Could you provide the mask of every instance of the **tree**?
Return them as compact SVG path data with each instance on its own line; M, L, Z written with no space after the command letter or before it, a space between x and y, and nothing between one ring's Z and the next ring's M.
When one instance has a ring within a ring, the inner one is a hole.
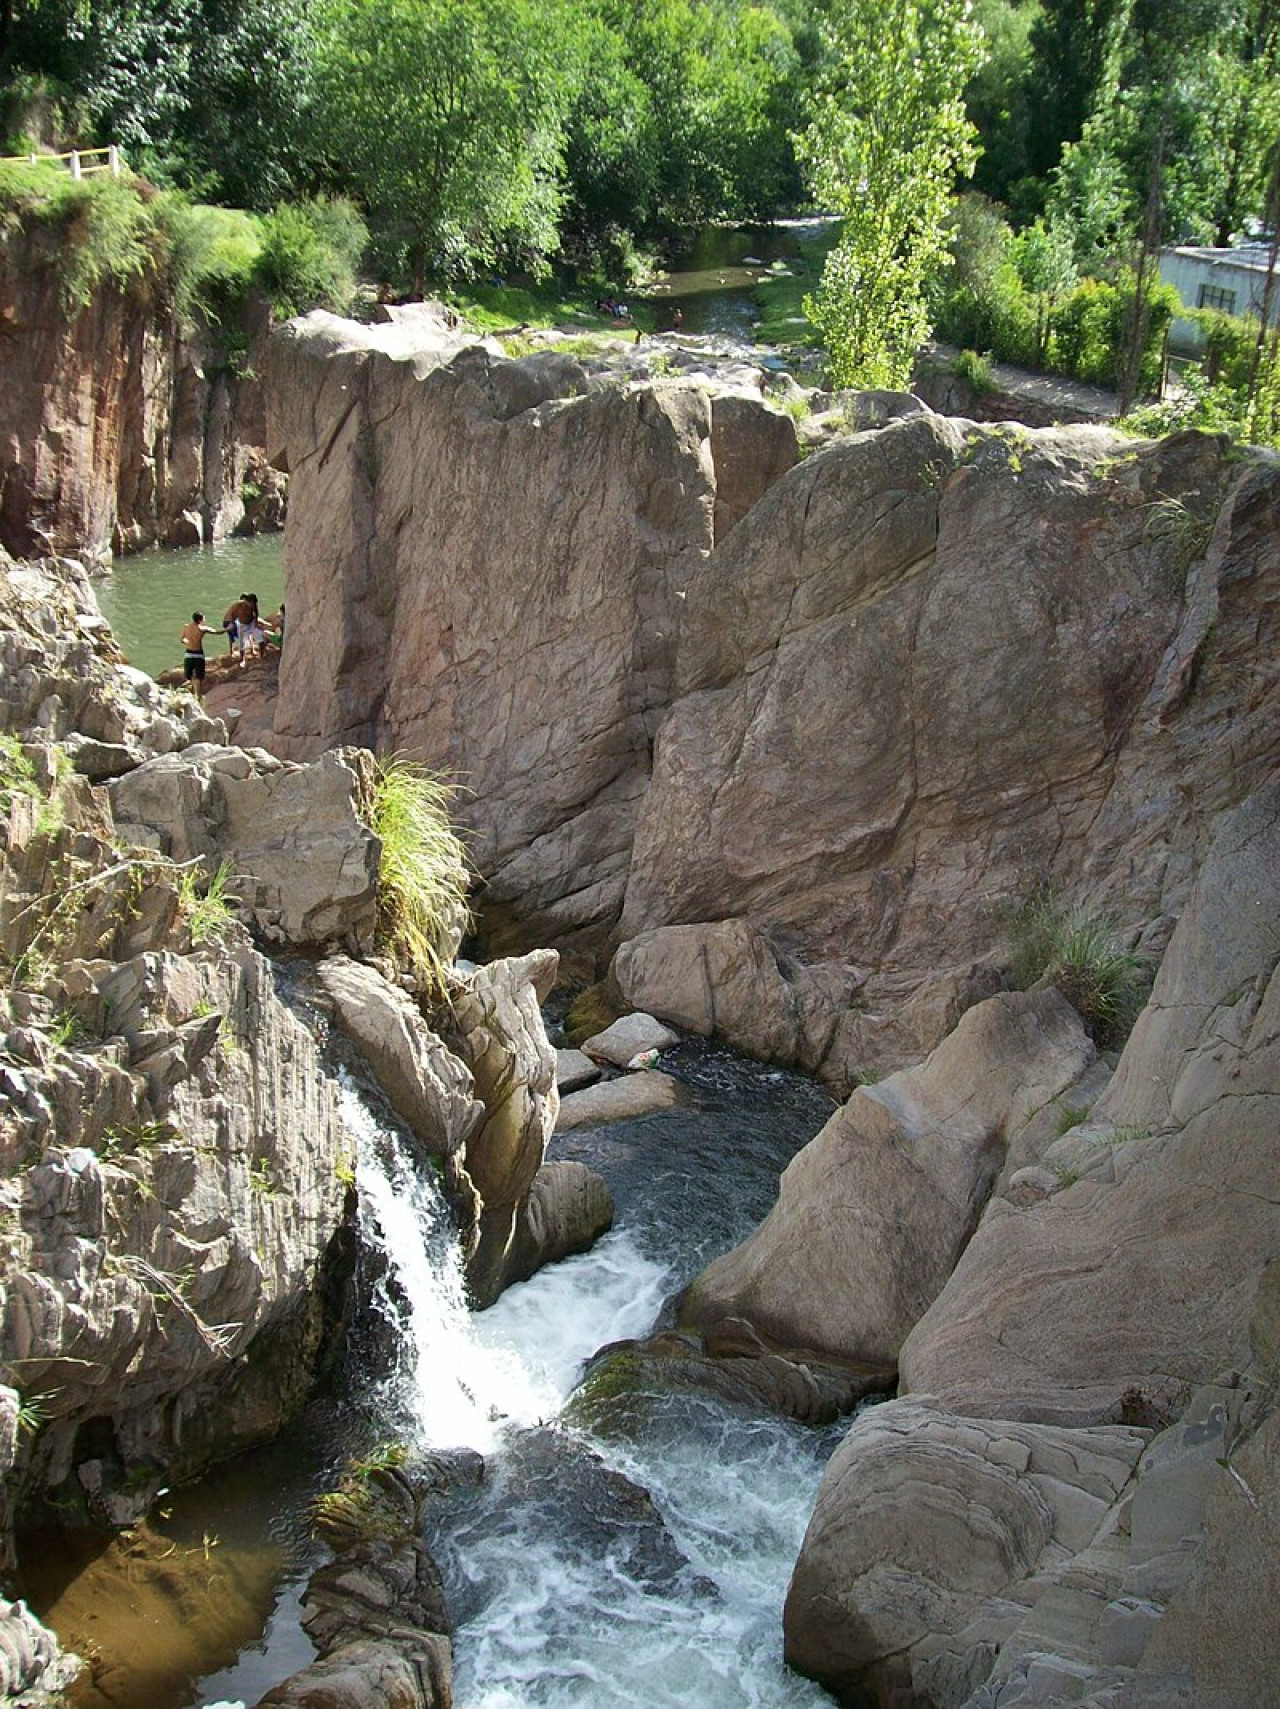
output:
M1040 367L1045 359L1049 326L1054 306L1076 284L1078 276L1069 235L1059 226L1050 226L1038 219L1034 224L1019 235L1013 246L1013 258L1019 279L1036 304L1036 320L1033 359L1035 366Z
M311 96L317 40L313 0L205 0L191 30L191 59L186 111L177 142L194 181L210 180L208 188L231 205L266 210L305 182L313 154L309 137Z
M930 331L925 291L932 274L947 262L952 192L957 175L973 170L975 129L965 112L961 93L980 61L983 41L964 0L833 0L824 23L826 54L813 100L811 126L795 143L808 167L816 201L842 218L841 235L829 255L818 292L806 300L806 309L828 345L833 378L840 385L902 387L907 383L918 348Z
M976 0L973 16L984 32L986 57L965 90L965 106L978 131L981 151L973 178L973 190L1009 206L1015 214L1024 213L1029 199L1037 210L1042 204L1043 186L1030 179L1030 141L1038 116L1033 107L1038 95L1031 82L1030 33L1039 9L1035 4L1018 4L1016 0Z
M1114 86L1117 64L1134 0L1042 0L1041 11L1030 32L1033 61L1032 86L1036 92L1037 120L1029 139L1031 170L1043 178L1058 164L1064 145L1080 140L1087 122Z
M348 0L320 51L317 117L338 183L362 200L385 259L397 254L419 293L428 275L441 279L513 258L538 267L557 246L563 113L570 93L558 71L554 49L555 9L520 0Z

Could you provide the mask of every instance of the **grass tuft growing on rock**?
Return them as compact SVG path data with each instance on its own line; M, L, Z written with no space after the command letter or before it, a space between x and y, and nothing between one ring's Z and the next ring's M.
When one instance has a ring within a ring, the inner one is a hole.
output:
M466 900L471 879L463 847L449 815L455 789L420 766L395 755L378 761L369 826L382 843L379 877L377 933L380 945L432 995L442 998L455 938L470 920Z
M220 937L235 917L228 890L232 877L230 862L222 862L202 888L202 873L196 867L181 871L177 883L180 911L186 922L193 947L199 947Z
M1011 974L1016 987L1024 990L1044 979L1053 983L1078 1011L1092 1037L1101 1048L1116 1048L1124 1042L1142 1007L1150 984L1150 968L1140 953L1123 945L1111 920L1063 905L1049 893L1040 893L1019 912L1014 925Z
M40 791L34 765L18 739L9 732L0 732L0 812L7 812L15 796L40 797Z

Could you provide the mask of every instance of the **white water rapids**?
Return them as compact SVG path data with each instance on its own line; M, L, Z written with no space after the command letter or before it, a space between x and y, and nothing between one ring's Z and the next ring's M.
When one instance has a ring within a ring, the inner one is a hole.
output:
M481 1314L469 1313L448 1214L430 1171L420 1172L395 1135L381 1128L356 1091L346 1089L345 1121L356 1140L363 1240L386 1255L381 1310L398 1323L401 1352L393 1399L408 1410L423 1447L476 1449L487 1456L485 1490L466 1516L447 1518L433 1542L459 1622L455 1637L456 1709L596 1709L614 1705L779 1709L830 1703L823 1691L787 1672L781 1660L781 1605L830 1442L781 1420L747 1418L707 1399L653 1400L635 1427L602 1440L556 1422L587 1358L605 1343L646 1333L674 1279L623 1223L587 1254L550 1267Z

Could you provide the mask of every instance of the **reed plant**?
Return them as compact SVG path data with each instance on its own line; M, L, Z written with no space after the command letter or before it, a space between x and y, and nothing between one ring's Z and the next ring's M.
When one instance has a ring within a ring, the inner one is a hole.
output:
M1117 1048L1128 1035L1145 1000L1150 983L1150 967L1142 955L1122 942L1111 919L1065 905L1049 892L1040 892L1019 911L1014 923L1011 972L1014 984L1023 990L1043 979L1054 983L1078 1011L1091 1035L1102 1048Z
M417 980L424 991L438 999L445 994L447 973L459 930L469 923L467 899L471 876L462 842L452 824L450 809L456 793L454 787L413 762L395 754L379 760L374 785L370 824L382 844L378 889L377 934L380 945Z

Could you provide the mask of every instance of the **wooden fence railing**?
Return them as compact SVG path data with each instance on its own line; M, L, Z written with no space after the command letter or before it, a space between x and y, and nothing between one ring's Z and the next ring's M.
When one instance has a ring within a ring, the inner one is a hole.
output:
M0 164L48 164L69 172L71 177L77 179L96 174L107 173L117 178L122 171L123 157L115 144L100 148L82 149L55 154L32 154L0 158Z

